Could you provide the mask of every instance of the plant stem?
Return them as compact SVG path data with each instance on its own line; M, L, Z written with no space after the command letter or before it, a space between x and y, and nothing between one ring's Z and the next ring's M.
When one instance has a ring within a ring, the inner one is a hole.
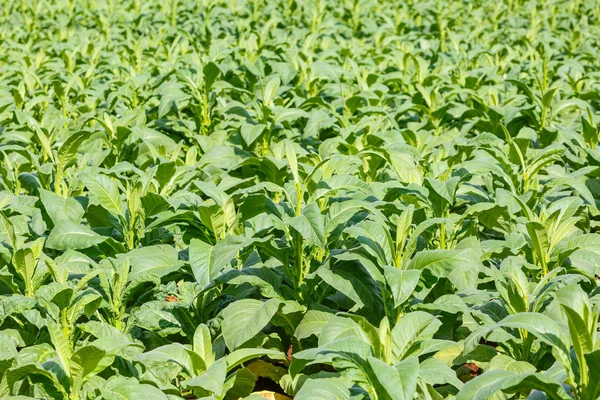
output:
M63 310L61 311L62 327L64 336L68 339L69 337L69 329L67 317L67 310Z
M175 27L176 26L177 18L177 14L178 0L172 0L171 15L171 26Z
M60 196L62 196L62 189L61 191L62 181L63 169L60 163L57 167L56 175L55 180L55 193Z
M445 224L442 222L440 225L440 249L446 249Z
M34 297L33 281L29 278L31 277L25 277L26 292L26 296L32 298Z
M294 241L295 249L295 266L297 274L298 280L298 289L303 282L303 274L304 276L303 269L303 238L299 232L295 232L295 237Z

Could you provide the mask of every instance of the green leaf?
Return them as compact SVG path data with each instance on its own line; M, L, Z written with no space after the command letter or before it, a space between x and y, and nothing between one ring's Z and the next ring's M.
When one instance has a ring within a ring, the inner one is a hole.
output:
M102 384L99 389L103 399L110 400L136 399L153 400L168 400L168 397L159 389L149 384L140 384L136 378L128 378L121 376L113 376Z
M400 360L415 355L419 355L421 341L432 338L442 324L437 318L432 315L425 312L418 311L414 311L403 316L395 325L391 332L393 340L393 352L395 359Z
M85 211L78 201L71 197L65 199L50 191L40 189L40 200L42 203L46 212L54 224L55 225L64 220L67 220L76 223L80 223L85 213Z
M16 251L17 247L17 242L15 233L14 228L11 222L6 218L2 212L0 212L0 223L2 226L3 233L6 233L8 239L8 243L12 248L13 252Z
M452 385L458 389L462 388L463 382L458 379L456 371L447 366L442 362L435 358L428 358L420 364L419 371L419 376L428 384L432 386L449 384Z
M396 217L396 231L394 253L394 266L397 268L403 268L402 262L404 257L403 252L405 247L407 243L407 239L411 230L412 223L414 212L414 205L409 205L400 215Z
M279 123L287 121L294 121L300 118L308 118L309 114L301 109L295 108L284 108L277 112L274 118L274 123Z
M584 354L594 350L594 339L591 334L589 327L588 327L580 314L571 308L561 304L561 307L567 316L570 335L577 358L581 361L584 359ZM593 327L593 332L595 335L596 328Z
M333 318L324 326L318 341L319 346L323 346L329 343L334 342L349 337L353 337L358 338L364 342L369 344L375 354L379 354L381 347L380 339L376 328L371 325L362 317L350 314L345 317L337 316Z
M436 179L426 178L423 183L423 186L428 189L429 193L428 197L431 203L432 208L436 217L445 217L445 212L448 206L454 203L454 199L459 178L457 177L453 177L444 182Z
M523 329L534 335L540 340L553 348L553 354L562 361L564 365L569 365L569 351L570 345L568 340L564 335L562 330L555 320L544 314L531 312L524 312L506 317L494 325L483 326L474 330L472 334L465 340L465 351L475 348L479 343L480 339L498 327L507 328Z
M303 138L318 137L321 130L333 127L335 127L336 120L328 114L320 110L316 109L311 111L303 133Z
M457 400L475 400L491 398L495 394L500 391L511 394L524 390L532 389L536 389L544 392L549 398L559 400L568 400L572 398L566 392L560 383L549 380L540 374L534 373L516 374L511 372L498 370L488 371L465 384L456 397Z
M214 83L221 73L220 69L215 63L211 61L206 64L203 69L204 81L205 89L208 93L212 88Z
M286 158L288 162L294 181L295 185L300 185L301 183L298 168L298 163L295 150L291 141L286 141L284 142Z
M319 268L316 272L319 277L329 285L354 302L355 306L349 311L358 310L365 308L366 316L375 319L383 312L381 294L381 290L378 283L371 277L361 264L355 261L345 261L336 263L334 271L324 268Z
M549 238L548 233L544 225L540 224L539 222L535 222L531 221L526 224L527 231L529 235L535 252L537 256L539 261L546 265L548 261L549 249Z
M385 278L390 288L394 303L395 308L399 307L407 301L414 291L419 282L421 271L417 270L402 270L392 267L385 267L384 272Z
M315 203L311 203L302 210L302 214L293 218L289 221L289 225L299 232L302 236L309 244L323 248L326 246L324 229L324 219L317 204Z
M349 235L357 240L370 255L377 258L377 261L382 265L389 265L393 263L393 248L391 236L386 228L380 223L372 221L363 221L346 229L345 232Z
M266 125L262 124L253 125L251 124L243 124L240 129L240 133L243 139L247 146L251 146L262 134L266 130Z
M161 188L164 188L171 180L176 173L177 169L175 162L171 161L172 162L164 162L159 165L156 172L155 176Z
M237 257L240 251L247 247L268 239L250 238L239 236L228 236L223 240L219 241L214 247L202 241L194 239L190 242L189 251L190 265L197 282L202 286L206 286L215 280L219 275L230 263L233 259Z
M66 337L62 327L50 317L47 320L48 331L52 343L54 347L63 370L67 376L70 376L71 370L71 362L72 350L68 338Z
M527 373L536 372L536 368L531 364L527 362L523 361L517 361L507 355L503 354L498 354L490 361L486 370L502 370L511 372L516 373Z
M236 350L232 352L226 356L227 366L227 371L233 370L236 367L252 359L261 357L265 356L270 358L274 360L287 360L287 356L282 352L277 350L257 348L242 348Z
M71 357L71 377L73 381L71 388L71 396L74 398L78 398L84 379L94 372L100 372L95 370L107 353L103 350L91 345L87 345L77 350Z
M384 362L374 357L369 357L367 360L372 371L369 375L377 394L383 397L377 397L393 400L412 400L415 394L419 372L419 363L416 357L409 358L400 362L394 366L389 366Z
M433 275L439 278L446 277L454 284L458 290L462 290L473 289L477 287L477 280L479 271L483 270L481 262L471 250L426 250L417 253L408 266L409 269L414 269L418 270L429 269Z
M278 75L274 75L269 77L267 81L263 86L262 99L265 104L270 107L273 106L273 102L276 96L278 90L280 86L280 79Z
M32 383L41 385L48 394L57 399L67 398L65 390L55 375L50 372L43 369L37 365L32 363L28 363L23 365L19 365L8 369L3 377L9 390L8 392L2 393L3 398L11 398L7 396L16 384L20 381L26 379ZM4 390L4 381L2 387Z
M194 334L193 341L193 349L195 353L199 355L204 362L207 368L214 363L215 359L215 354L212 347L212 340L209 328L204 324L200 324L197 328Z
M50 233L46 242L46 247L57 250L78 250L87 248L96 245L105 241L107 237L98 234L87 227L71 221L64 220L54 227Z
M345 400L350 399L351 394L345 382L340 378L322 378L318 379L307 379L294 397L295 400L313 400L317 399L326 400Z
M137 281L144 279L149 276L154 276L160 278L179 269L184 264L178 258L178 253L176 249L169 245L155 245L133 250L125 254L119 256L120 260L128 259L131 267L128 279L130 282Z
M313 335L319 336L323 327L335 316L332 313L315 310L308 310L301 321L296 328L295 335L298 340L304 339Z
M530 161L529 165L527 167L527 173L530 178L534 177L544 168L560 160L560 156L564 153L564 148L552 148L543 151L536 155L534 159Z
M598 129L594 124L590 109L588 109L588 119L581 117L582 124L582 128L584 139L590 148L595 149L598 143L599 133Z
M595 351L585 354L586 363L589 367L588 372L588 386L586 387L584 397L583 395L584 400L595 400L600 398L600 368L597 367L600 365L600 349L595 350Z
M173 343L161 346L146 352L136 357L136 361L142 364L154 374L158 376L163 375L168 380L173 379L182 372L192 376L198 372L202 373L206 371L206 367L196 354L180 343Z
M91 133L87 131L79 131L68 137L58 150L57 155L56 161L60 167L64 169L69 163L75 159L77 155L77 151L80 146L85 140L91 136Z
M190 265L196 281L203 287L207 285L217 277L220 270L215 269L213 252L215 247L198 239L191 239L189 247L189 251Z
M33 278L37 262L37 260L35 257L31 248L18 249L15 253L15 267L17 271L21 276L25 283L26 295L32 297L34 293Z
M54 161L54 158L52 152L50 140L43 130L36 126L35 126L33 130L41 145L43 151L44 157L48 158L52 161Z
M341 360L340 368L355 368L359 365L363 366L364 360L368 357L373 355L373 351L370 345L361 338L354 336L348 336L322 345L297 352L293 354L292 362L289 368L290 375L294 377L298 374L310 363L325 363L330 364L335 360Z
M228 376L225 384L227 392L223 400L238 400L251 394L255 385L255 375L247 368L242 368L235 371L232 375Z
M224 385L227 371L227 364L225 359L221 358L214 363L209 368L204 374L182 382L181 384L185 387L195 390L202 389L211 393L220 398L223 394Z
M100 204L104 208L112 214L117 215L124 216L118 186L110 177L102 174L84 174L79 177L88 190L90 198L93 202Z
M229 305L223 312L222 333L228 349L232 351L258 334L271 320L278 310L282 302L277 299L270 299L264 302L252 299L243 299L235 302Z

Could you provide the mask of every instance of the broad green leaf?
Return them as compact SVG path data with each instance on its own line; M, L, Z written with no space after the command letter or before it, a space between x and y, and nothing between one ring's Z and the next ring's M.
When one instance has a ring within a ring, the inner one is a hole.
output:
M296 400L311 400L315 399L330 400L348 400L351 396L349 389L345 383L341 378L320 378L312 379L308 378L304 383L294 398Z
M156 374L162 375L174 379L182 370L186 373L193 376L197 369L202 372L206 371L206 368L195 353L191 352L180 343L170 343L145 352L137 357L136 361L144 365L149 370Z
M370 357L367 359L372 372L370 376L376 393L384 398L394 400L412 400L415 394L419 372L419 363L417 357L408 358L393 366L388 365L382 361L374 357Z
M447 366L436 358L428 358L419 365L419 376L423 378L425 382L432 386L439 385L449 384L458 389L462 388L463 382L458 379L456 371Z
M198 354L205 364L207 368L214 363L215 359L215 355L213 351L212 344L211 336L209 328L203 324L199 324L194 334L193 341L193 348L194 352Z
M251 394L255 385L255 375L247 368L239 368L234 373L227 377L225 385L226 392L225 400L237 400L241 398L245 398Z
M541 341L552 347L553 353L557 357L566 365L568 365L570 343L563 333L563 330L556 321L546 315L539 313L525 312L506 317L496 324L489 326L483 326L475 330L465 341L465 349L472 349L478 344L480 339L495 329L500 327L507 328L523 329L537 337Z
M289 368L290 375L294 377L298 374L310 363L316 362L317 363L331 364L334 360L338 361L340 369L345 368L349 368L354 369L359 367L364 368L364 364L367 357L374 355L371 346L363 340L354 336L349 336L323 345L318 347L314 347L294 353L291 364Z
M211 281L215 279L220 271L214 269L214 255L213 257L214 246L197 239L192 239L189 246L190 265L196 281L202 286L208 285Z
M498 354L490 361L488 365L487 370L502 370L511 372L516 373L527 373L536 372L536 368L531 364L527 362L523 361L517 361L507 355L503 354Z
M454 284L458 290L474 289L477 285L478 272L482 270L482 264L475 254L469 250L425 250L417 253L408 266L408 269L414 269L418 270L429 269L433 275L439 278L446 277Z
M249 124L243 124L240 129L240 133L246 145L250 146L262 135L266 128L266 125L262 124L253 125Z
M204 81L205 89L207 92L210 91L214 83L217 79L221 73L220 69L215 63L211 61L206 64L203 69Z
M289 225L299 232L302 236L309 244L323 248L326 246L324 228L324 219L317 204L316 203L312 203L304 208L301 215L296 216L289 221Z
M405 303L413 293L419 281L421 271L417 270L401 270L391 267L386 267L384 270L385 279L391 290L391 292L394 302L394 307L398 307Z
M50 317L47 320L48 332L57 355L64 372L69 377L71 373L71 363L72 349L68 337L66 337L62 327Z
M354 320L359 316L346 317L334 316L323 328L319 337L319 346L323 346L329 343L349 337L359 338L366 343L368 343L376 355L380 350L380 346L378 334L375 328L366 321L358 321L364 324L359 324Z
M393 246L391 237L388 231L379 223L372 221L362 221L362 222L346 229L345 232L362 244L365 250L374 257L376 257L378 262L383 265L391 265L393 262Z
M304 138L314 137L318 137L319 133L324 129L335 127L336 120L328 114L320 110L316 109L311 111L303 133Z
M583 398L587 400L592 400L600 398L600 369L596 367L600 364L600 349L595 350L595 351L585 354L586 362L589 368L588 372L588 385L585 390Z
M536 389L545 393L549 398L559 400L566 400L571 399L559 382L552 381L537 373L532 373L516 374L512 372L497 370L485 372L485 373L466 383L457 396L457 400L475 400L491 398L495 394L500 391L508 393L516 393L522 390L532 389Z
M526 225L529 236L533 245L533 249L538 257L538 261L546 265L548 261L548 255L550 250L548 233L545 227L541 224L537 222L528 222Z
M2 394L3 398L10 398L9 395L15 385L20 381L26 378L29 381L33 383L42 385L45 391L55 399L66 398L66 392L56 376L49 371L41 368L41 366L31 363L27 363L22 365L18 365L8 369L3 378L6 378L6 388L3 381L2 389L9 389Z
M71 377L73 381L71 391L71 395L77 398L78 394L83 384L84 379L96 370L97 367L106 354L104 350L98 348L92 345L87 345L77 350L71 357Z
M85 131L80 131L75 133L68 137L58 150L57 155L56 161L61 168L65 168L68 164L76 158L78 149L84 141L90 137L92 133Z
M111 400L135 399L154 400L166 400L169 398L161 390L147 383L139 383L137 379L120 376L113 376L100 386L100 391L104 399Z
M172 272L176 271L184 264L178 260L178 253L176 249L168 245L155 245L133 250L125 254L119 256L120 259L125 259L129 260L131 268L128 278L130 282L142 279L149 276L155 276L160 278Z
M1 211L0 213L0 223L2 226L3 233L5 233L8 239L7 243L12 247L13 251L16 251L17 247L17 241L13 225L12 224L5 216Z
M190 265L195 278L200 285L205 286L214 281L225 268L229 265L231 261L237 257L240 251L249 246L267 239L248 238L241 236L229 236L213 246L199 240L194 239L190 242L189 251Z
M231 352L231 353L226 356L227 366L227 372L232 370L239 365L253 359L265 356L271 359L276 360L287 360L287 356L282 352L275 350L269 349L247 348L241 348Z
M259 300L249 299L243 299L230 304L223 312L222 332L228 349L233 350L255 336L268 324L279 309L281 301L277 299L270 299L264 302Z
M288 162L294 181L295 185L301 185L301 182L298 169L298 163L296 153L294 148L291 142L287 141L286 140L285 144L285 150L286 158Z
M337 263L334 271L323 268L317 269L317 275L329 285L354 302L355 304L351 311L365 308L368 316L375 319L382 311L382 307L381 290L376 282L369 276L367 272L359 263L353 262L344 262L342 263Z
M218 360L213 364L209 368L204 374L182 382L183 386L194 390L201 389L213 394L220 398L223 394L225 380L226 378L227 364L224 358Z
M296 329L295 334L296 338L300 340L315 335L319 337L322 329L328 321L332 319L335 316L331 313L322 311L314 310L307 311L302 320L298 325Z
M64 220L68 220L75 223L80 223L85 213L85 211L79 202L75 199L71 197L65 199L50 191L40 189L40 200L42 203L46 212L54 224L57 225Z
M26 294L31 297L34 293L33 278L35 271L37 260L35 257L31 248L23 248L16 251L14 256L15 260L15 267L17 271L21 276L25 282Z
M88 190L90 195L91 200L99 204L108 211L113 214L123 216L123 209L118 187L117 183L108 176L101 174L97 174L93 175L89 174L84 174L79 177Z
M394 356L398 361L414 355L419 355L421 341L432 338L442 324L437 318L430 314L419 311L414 311L403 316L395 325L391 332L393 340L393 352Z
M50 233L46 242L46 247L57 250L78 250L87 248L104 242L107 238L98 234L87 227L67 220L64 220L54 227Z

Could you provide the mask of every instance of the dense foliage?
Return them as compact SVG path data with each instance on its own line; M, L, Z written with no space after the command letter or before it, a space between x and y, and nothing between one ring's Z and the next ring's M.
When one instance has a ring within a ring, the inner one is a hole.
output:
M369 0L3 0L0 15L0 397L60 399L257 399L275 393L297 399L505 399L509 398L600 399L599 277L600 273L600 152L597 147L600 101L600 2L592 0L401 1Z

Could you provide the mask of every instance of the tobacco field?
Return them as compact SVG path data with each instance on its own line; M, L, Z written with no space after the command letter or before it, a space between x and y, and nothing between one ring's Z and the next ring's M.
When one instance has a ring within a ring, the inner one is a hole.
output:
M600 0L4 0L0 2L0 399L174 400L178 399L371 400L600 399L600 148Z

